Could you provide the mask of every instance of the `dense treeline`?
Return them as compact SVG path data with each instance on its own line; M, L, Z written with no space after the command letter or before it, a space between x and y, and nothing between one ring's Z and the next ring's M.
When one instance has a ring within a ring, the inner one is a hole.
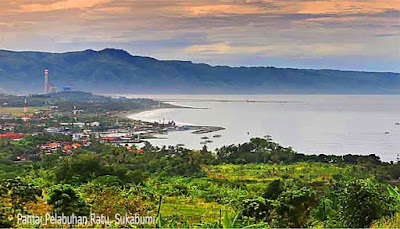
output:
M64 92L52 93L44 95L19 96L0 94L0 101L1 107L23 107L26 99L29 106L36 107L57 106L60 111L70 111L73 109L84 110L85 113L96 113L122 111L129 111L139 109L144 109L159 104L155 101L150 99L138 99L116 98L112 98L112 97L95 95L91 93L78 91L66 91Z
M330 156L326 155L312 156L299 154L268 139L256 138L247 143L223 147L213 152L206 150L190 150L179 147L154 147L148 144L139 151L92 142L90 146L80 148L70 155L65 155L59 152L50 155L40 154L36 160L17 163L13 161L17 155L37 153L37 145L52 140L62 140L63 137L55 135L37 135L18 142L0 141L0 170L1 226L28 226L17 223L16 213L36 213L51 212L84 215L94 212L113 216L116 213L157 215L157 227L243 227L248 226L257 227L366 227L377 225L384 225L388 222L399 223L396 213L400 206L400 196L395 184L399 176L400 165L396 163L385 163L375 156Z
M256 138L247 143L236 145L225 146L218 150L217 153L218 160L223 163L245 164L250 163L289 163L307 161L331 163L348 163L355 164L363 162L378 165L383 164L378 156L372 154L367 156L359 155L352 155L350 154L342 156L321 154L319 155L307 155L295 152L291 147L287 148L282 146L277 143L267 140L259 138Z

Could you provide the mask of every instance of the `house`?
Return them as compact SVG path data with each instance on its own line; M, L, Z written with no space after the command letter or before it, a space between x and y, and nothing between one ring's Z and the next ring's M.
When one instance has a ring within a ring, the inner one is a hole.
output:
M52 154L60 150L61 151L64 153L72 153L72 150L76 149L82 146L83 145L79 143L61 142L51 142L38 146L39 149L47 155Z
M48 127L50 128L46 128L45 131L49 133L62 133L62 129L60 128L52 127Z
M76 133L72 134L72 140L75 141L83 141L90 138L90 135L85 133Z
M73 123L73 126L76 127L83 128L85 125L85 123L77 122L78 123Z
M17 119L9 113L0 113L0 119L5 120L10 120Z
M100 125L100 123L98 122L91 122L90 125L92 127L99 127Z
M28 134L12 133L7 133L3 134L0 134L0 139L6 139L15 140L19 140L24 139L27 135Z
M4 124L0 124L0 130L9 132L13 132L15 128L15 125L17 124L13 123L2 123Z
M75 109L72 111L73 115L77 115L82 113L84 111L82 110L77 110Z

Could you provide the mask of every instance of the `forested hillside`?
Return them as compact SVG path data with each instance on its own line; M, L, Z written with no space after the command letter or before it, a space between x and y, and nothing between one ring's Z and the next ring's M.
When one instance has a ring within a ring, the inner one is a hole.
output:
M395 163L382 163L377 156L331 156L323 155L309 156L297 153L267 139L253 139L248 143L228 146L213 152L206 150L188 150L180 147L158 148L148 144L140 150L101 144L94 142L89 146L75 150L73 154L67 155L61 152L49 155L39 153L37 145L50 141L66 141L66 136L42 135L28 137L20 142L0 140L0 218L0 227L39 227L45 224L25 223L18 222L17 213L39 215L48 212L60 214L88 216L90 212L111 216L111 227L126 226L117 224L113 216L118 213L132 215L137 214L153 216L158 220L150 227L165 228L272 228L334 227L332 228L399 227L400 194L396 184L400 175L400 165ZM25 154L38 154L35 160L17 164L14 159ZM91 224L85 226L90 227L101 226ZM57 225L47 224L47 228Z
M54 87L72 86L76 90L97 92L122 93L396 93L400 92L400 73L384 73L326 70L309 70L267 67L242 67L212 66L205 64L198 64L187 61L163 61L148 57L133 56L123 50L109 49L99 51L89 50L65 53L19 52L0 50L0 90L10 92L41 92L43 85L43 70L47 67L50 71L50 81Z

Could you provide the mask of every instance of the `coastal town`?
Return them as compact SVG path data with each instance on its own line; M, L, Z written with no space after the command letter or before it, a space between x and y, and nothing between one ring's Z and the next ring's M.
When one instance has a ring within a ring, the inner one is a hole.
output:
M176 125L174 121L166 122L147 122L130 119L126 116L132 112L152 109L171 108L176 106L146 99L128 99L123 97L115 98L94 95L90 93L70 91L61 91L42 95L20 96L0 95L0 139L19 141L31 136L47 136L48 140L38 145L36 153L28 153L16 156L15 161L24 161L36 158L41 154L49 155L58 152L69 154L82 147L89 146L93 141L103 144L110 144L120 147L125 147L132 152L141 153L141 147L146 143L146 139L153 138L160 134L165 134L171 131L190 131L194 134L199 134L215 132L224 129L220 127ZM53 136L63 136L62 140L55 141Z

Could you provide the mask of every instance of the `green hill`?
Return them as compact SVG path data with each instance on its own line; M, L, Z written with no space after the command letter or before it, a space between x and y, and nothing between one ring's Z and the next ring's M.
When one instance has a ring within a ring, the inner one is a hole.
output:
M324 70L309 70L267 67L242 67L212 66L205 64L199 64L188 61L163 61L148 57L134 56L123 50L111 49L106 49L99 51L90 50L62 53L28 52L19 52L0 50L0 92L42 92L43 82L43 69L47 67L50 71L50 80L55 87L70 86L75 90L79 90L106 93L363 93L396 94L400 93L400 73L388 73Z

